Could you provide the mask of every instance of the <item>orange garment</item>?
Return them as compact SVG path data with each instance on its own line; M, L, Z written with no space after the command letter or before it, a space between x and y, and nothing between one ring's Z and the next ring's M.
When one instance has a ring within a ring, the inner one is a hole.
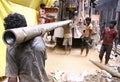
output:
M86 26L85 33L84 32L84 37L89 37L90 35L90 30L92 30L92 25L91 24L88 26Z

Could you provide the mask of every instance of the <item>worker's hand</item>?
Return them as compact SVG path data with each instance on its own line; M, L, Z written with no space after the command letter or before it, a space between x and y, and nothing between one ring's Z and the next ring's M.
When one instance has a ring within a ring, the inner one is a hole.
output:
M41 31L41 36L43 37L46 32L45 29L42 28Z
M102 41L103 40L99 40L98 43L101 43Z

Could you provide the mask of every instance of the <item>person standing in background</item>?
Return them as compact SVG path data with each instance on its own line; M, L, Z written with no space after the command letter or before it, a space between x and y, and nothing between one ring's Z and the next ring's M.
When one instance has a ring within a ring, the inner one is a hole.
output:
M102 62L102 58L103 60L104 53L106 53L105 60L105 64L108 64L110 57L111 51L113 46L113 42L115 42L115 51L117 48L117 44L116 39L117 41L117 35L118 33L114 28L117 22L115 20L111 20L113 21L110 21L110 23L109 27L105 28L102 33L102 37L101 40L103 40L102 45L100 51L99 57L101 64Z
M46 18L45 7L47 6L43 3L41 3L40 6L38 18L38 23L40 24L44 24L46 20L47 16Z
M64 32L64 37L63 35L64 39L63 42L63 46L65 46L65 54L67 54L67 50L70 55L72 44L72 25L71 24L73 23L71 23L63 26ZM65 20L67 19L62 19Z
M46 7L45 3L41 3L40 6L38 17L38 24L42 24L49 23L51 20L50 16L49 18L48 15L46 13L45 9ZM49 39L47 37L48 33L45 33L43 36L45 40ZM46 23L46 21L47 21L47 22Z
M83 53L84 48L86 48L86 57L88 55L90 44L91 43L92 24L91 24L91 18L90 17L88 17L85 19L85 25L86 25L85 31L83 32L84 34L82 35L84 37L82 38L82 45L81 45L81 55ZM84 36L83 35L84 35Z

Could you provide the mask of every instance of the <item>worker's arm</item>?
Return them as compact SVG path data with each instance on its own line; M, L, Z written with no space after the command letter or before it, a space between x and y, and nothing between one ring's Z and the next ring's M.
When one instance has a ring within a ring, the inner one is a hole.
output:
M115 49L117 49L117 37L114 42L115 42Z
M99 43L101 43L102 39L103 41L105 30L103 30L102 35L100 38Z
M116 37L114 41L115 45L115 50L117 50L117 45L118 37L118 33L116 33L115 36Z
M92 35L92 29L90 29L90 33L89 37L93 36Z
M104 37L105 32L105 28L102 33L102 35L100 39L100 41L102 41Z
M93 27L91 23L89 26L90 31L89 29L89 37L93 36L92 35Z
M8 80L8 82L17 82L17 77L9 77Z

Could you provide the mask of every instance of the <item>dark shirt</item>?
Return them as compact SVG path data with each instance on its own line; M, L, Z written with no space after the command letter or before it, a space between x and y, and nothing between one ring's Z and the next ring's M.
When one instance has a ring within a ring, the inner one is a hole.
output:
M6 61L6 76L9 77L17 77L19 78L19 82L49 82L48 79L45 69L45 68L44 64L47 57L46 54L46 49L45 44L42 38L42 36L41 38L40 36L35 38L31 41L30 41L17 45L12 46L8 46L7 50Z
M114 29L105 28L103 32L103 44L106 44L112 46L113 45L113 41L116 39L117 35L117 31Z

